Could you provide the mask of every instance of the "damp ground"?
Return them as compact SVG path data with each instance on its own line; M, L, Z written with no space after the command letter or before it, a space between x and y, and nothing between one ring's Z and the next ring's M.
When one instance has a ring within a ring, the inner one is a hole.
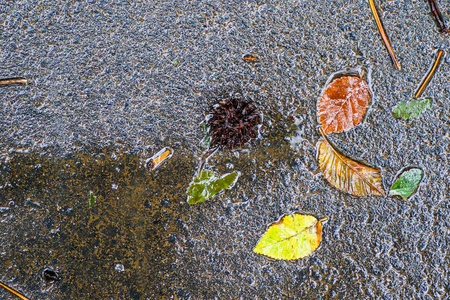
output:
M22 76L32 81L29 85L0 88L0 280L34 299L434 299L445 299L450 292L448 248L450 244L449 161L449 68L447 55L423 96L432 98L432 106L417 119L406 121L394 119L391 110L399 102L409 101L432 63L435 49L449 50L448 36L439 34L425 1L377 2L379 12L403 71L395 71L385 50L366 1L327 1L312 4L306 1L237 1L226 4L210 1L116 1L113 5L102 1L70 2L29 1L7 2L0 7L0 78ZM328 77L347 68L364 68L369 76L373 94L364 122L350 132L329 135L329 139L344 155L380 169L385 190L389 189L399 172L408 167L420 167L425 173L417 193L407 200L396 197L352 197L331 187L319 172L315 146L320 137L316 115L316 102ZM265 117L259 137L246 150L216 152L205 168L221 174L233 171L242 172L236 185L207 202L191 206L186 203L186 191L201 158L202 120L220 93L237 90L258 104ZM294 211L327 218L320 247L307 258L294 261L276 261L251 252L269 224ZM143 168L144 160L165 147L174 148L174 156L152 173ZM44 270L53 270L59 275L57 282L45 279ZM256 63L242 59L248 53L259 58ZM13 299L6 291L0 289L0 299ZM440 3L443 14L450 17L450 8ZM90 209L90 192L98 198Z

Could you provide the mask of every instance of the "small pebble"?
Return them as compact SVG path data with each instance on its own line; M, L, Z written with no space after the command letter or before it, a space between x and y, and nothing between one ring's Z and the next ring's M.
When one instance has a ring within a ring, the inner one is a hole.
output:
M120 264L116 264L115 269L116 271L121 272L125 271L125 269L124 265Z

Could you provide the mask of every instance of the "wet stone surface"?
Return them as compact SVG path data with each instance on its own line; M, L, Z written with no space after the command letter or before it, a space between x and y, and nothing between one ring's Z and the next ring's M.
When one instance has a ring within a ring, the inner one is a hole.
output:
M32 81L29 85L0 88L0 280L33 299L269 299L287 298L330 299L446 299L450 293L449 254L450 239L449 166L449 68L447 55L423 96L433 98L431 106L419 118L407 121L395 119L390 111L397 103L411 100L422 78L434 60L433 51L438 48L449 50L448 36L439 33L425 1L387 1L376 5L403 71L395 71L381 40L367 1L230 1L225 4L217 1L84 1L26 1L4 2L0 7L0 78L22 76ZM417 193L407 200L396 197L352 197L337 190L325 181L318 168L315 146L321 135L317 131L316 103L329 76L346 68L362 67L368 72L373 96L362 124L345 133L329 134L329 139L344 155L380 169L386 191L405 167L420 167L425 173ZM265 116L259 138L245 151L223 151L212 156L205 168L221 174L234 171L242 172L236 186L199 205L187 206L186 191L200 160L202 131L199 125L219 92L239 90L257 104ZM298 261L276 261L251 252L269 224L294 211L329 218L324 224L322 244L312 255ZM143 167L145 159L165 147L173 148L174 156L151 174ZM450 18L450 7L441 0L441 13ZM98 198L89 209L90 191ZM258 57L258 61L243 60L246 54ZM12 296L0 288L1 300Z

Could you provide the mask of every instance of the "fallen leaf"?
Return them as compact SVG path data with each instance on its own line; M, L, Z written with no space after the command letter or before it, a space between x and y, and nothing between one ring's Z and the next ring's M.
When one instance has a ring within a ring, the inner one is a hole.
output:
M402 173L397 181L393 185L390 190L390 195L397 195L401 196L404 200L408 199L416 190L421 180L423 175L423 171L418 168L412 168Z
M377 195L385 195L382 185L379 170L375 169L352 160L338 153L328 141L322 132L324 139L318 142L318 156L320 168L324 176L328 182L340 190L356 196Z
M302 258L307 256L317 249L321 241L322 223L327 218L319 220L313 216L309 215L295 214L285 216L278 222L271 225L253 250L256 253L262 254L271 258L285 260L292 260Z
M350 76L346 76L335 79L327 86L320 99L317 106L318 111L319 121L325 134L332 132L338 133L344 130L346 131L354 127L361 122L366 111L370 97L369 88L366 82L358 77Z
M396 118L409 119L415 118L419 116L425 109L432 107L431 106L432 99L425 99L423 100L411 101L404 103L398 103L393 109L393 113Z
M190 185L187 192L188 196L187 200L188 204L194 204L203 202L225 189L229 189L236 183L240 173L238 172L229 173L224 175L219 178L211 171L204 171L202 170L199 175L195 177L193 181Z

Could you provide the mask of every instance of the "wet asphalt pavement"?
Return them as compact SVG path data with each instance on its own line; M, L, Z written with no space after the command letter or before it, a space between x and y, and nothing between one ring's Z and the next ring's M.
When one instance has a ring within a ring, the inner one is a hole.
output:
M449 35L439 33L426 1L376 1L376 6L403 71L395 71L375 25L368 1L343 0L323 1L198 1L1 1L0 6L0 78L21 76L30 80L30 85L0 87L0 280L34 299L446 299L450 294L450 281L449 124L449 56L445 57L423 96L432 98L432 106L416 119L406 121L393 118L392 109L398 102L410 101L435 58L435 49L450 50ZM386 191L405 167L421 167L425 174L417 193L407 200L396 197L353 197L331 187L319 172L315 146L320 137L315 106L325 83L333 73L358 66L367 72L373 95L363 123L346 133L330 134L329 139L345 155L379 169ZM221 174L235 170L242 173L235 187L202 204L188 206L185 192L196 170L202 151L199 145L203 133L199 125L219 93L240 90L245 97L256 102L265 116L259 137L244 151L223 151L213 156L205 167ZM322 244L309 257L294 261L276 261L251 252L269 224L294 211L329 218L324 224ZM143 168L143 161L167 145L174 149L174 157L151 174ZM47 267L58 273L58 281L46 280L42 273ZM450 19L450 3L438 1L442 14ZM0 299L13 299L10 293L0 289ZM246 54L257 56L257 63L243 60ZM99 197L89 209L89 192Z

